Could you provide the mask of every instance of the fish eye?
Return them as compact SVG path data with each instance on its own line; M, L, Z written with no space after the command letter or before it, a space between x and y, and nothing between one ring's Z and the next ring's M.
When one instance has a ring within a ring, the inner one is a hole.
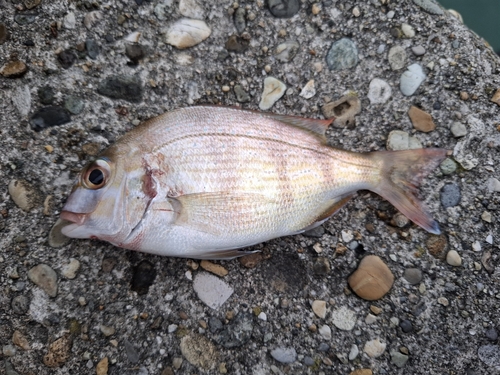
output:
M110 175L110 166L106 161L102 160L95 160L87 169L83 176L82 184L89 189L97 189L101 188L106 185Z

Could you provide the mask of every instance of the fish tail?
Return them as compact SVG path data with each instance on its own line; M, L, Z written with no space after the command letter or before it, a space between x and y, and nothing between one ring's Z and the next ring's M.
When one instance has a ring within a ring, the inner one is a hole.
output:
M431 233L436 234L440 234L441 232L438 224L426 209L423 204L417 197L417 189L424 177L437 167L446 156L448 150L433 148L419 149L400 151L383 151L375 152L369 155L381 166L381 178L377 185L371 189L394 205L398 210L416 224Z

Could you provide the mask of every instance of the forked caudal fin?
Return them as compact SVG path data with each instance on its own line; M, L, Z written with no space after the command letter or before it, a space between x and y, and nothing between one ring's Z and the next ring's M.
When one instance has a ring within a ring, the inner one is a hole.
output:
M374 152L371 156L376 160L382 162L381 176L382 178L380 182L373 190L391 203L402 213L416 224L431 233L436 234L441 234L438 223L432 218L416 195L418 187L424 177L437 167L446 156L448 150L431 148L429 149L419 149L400 151L384 151Z

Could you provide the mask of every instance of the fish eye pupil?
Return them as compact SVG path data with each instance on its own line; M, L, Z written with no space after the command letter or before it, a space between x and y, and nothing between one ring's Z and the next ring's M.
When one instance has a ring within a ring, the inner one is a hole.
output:
M99 169L95 169L90 172L88 179L93 185L98 185L102 184L103 180L104 180L104 176L103 172Z

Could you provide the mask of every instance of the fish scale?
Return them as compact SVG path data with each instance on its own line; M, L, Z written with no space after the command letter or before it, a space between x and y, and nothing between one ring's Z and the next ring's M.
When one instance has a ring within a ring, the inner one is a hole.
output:
M418 225L433 233L439 233L439 227L414 195L414 187L447 155L445 150L433 149L392 152L355 153L336 149L326 145L325 131L332 120L317 120L221 107L202 106L179 109L147 121L125 135L84 169L60 216L69 223L61 229L69 237L102 239L121 247L163 255L199 258L227 258L243 255L245 251L235 250L277 237L298 233L320 224L337 211L360 189L372 190L387 199ZM99 176L93 183L91 176Z

